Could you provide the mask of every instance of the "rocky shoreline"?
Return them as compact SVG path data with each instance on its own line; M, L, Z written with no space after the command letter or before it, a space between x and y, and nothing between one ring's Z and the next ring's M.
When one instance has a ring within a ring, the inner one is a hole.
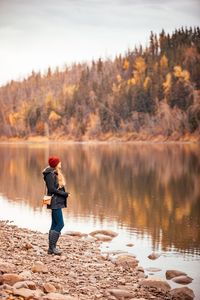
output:
M15 299L22 300L28 299L39 300L48 300L105 299L113 300L120 299L144 300L153 299L173 300L178 299L186 300L194 299L194 294L192 290L187 287L183 287L172 290L168 282L160 279L147 279L144 270L139 264L137 258L129 253L123 253L119 251L101 253L100 246L103 241L109 241L118 234L108 230L91 232L90 235L75 232L70 232L63 234L59 240L59 248L63 251L61 256L47 255L48 234L44 234L39 232L20 228L11 224L7 221L0 221L0 299L15 300ZM178 271L169 270L167 275L169 280L175 278L185 284L189 283L192 279L185 274Z

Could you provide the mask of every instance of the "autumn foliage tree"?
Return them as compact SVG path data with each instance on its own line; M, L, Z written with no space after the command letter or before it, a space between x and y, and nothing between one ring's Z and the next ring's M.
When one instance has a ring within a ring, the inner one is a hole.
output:
M14 80L0 88L0 119L1 123L0 136L27 137L31 135L46 135L51 137L62 136L68 136L73 139L92 138L98 138L108 133L112 135L123 135L137 132L140 138L143 131L153 136L158 134L168 137L176 130L179 137L187 133L200 133L200 121L199 112L200 102L199 98L200 80L200 30L198 26L194 28L183 28L177 29L171 34L166 34L164 30L158 35L151 32L148 47L144 48L140 45L132 50L128 49L125 54L116 56L114 60L100 58L90 63L75 63L62 69L58 67L54 70L49 67L45 75L33 70L29 77L20 82Z

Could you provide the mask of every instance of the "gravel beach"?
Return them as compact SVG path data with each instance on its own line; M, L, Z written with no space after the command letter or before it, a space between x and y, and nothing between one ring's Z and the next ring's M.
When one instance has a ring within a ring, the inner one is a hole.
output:
M61 256L47 255L48 235L27 229L19 228L8 221L0 221L0 299L16 299L21 300L25 299L44 300L102 299L136 299L140 300L149 299L193 299L193 291L186 287L172 290L167 281L159 279L149 280L146 276L144 270L140 265L136 257L128 253L123 253L119 251L103 253L100 250L100 245L104 241L114 238L117 234L108 230L94 232L88 235L80 232L70 232L61 236L59 240L58 247L63 251Z

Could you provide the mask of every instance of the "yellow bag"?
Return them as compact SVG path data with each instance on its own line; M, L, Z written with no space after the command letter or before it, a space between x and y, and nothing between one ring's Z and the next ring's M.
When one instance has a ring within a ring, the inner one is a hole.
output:
M44 195L42 201L42 205L50 205L51 204L52 196Z

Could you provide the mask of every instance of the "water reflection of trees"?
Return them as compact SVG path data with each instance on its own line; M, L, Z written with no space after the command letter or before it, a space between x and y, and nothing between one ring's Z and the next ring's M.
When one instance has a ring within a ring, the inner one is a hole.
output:
M200 235L199 231L200 219L200 147L196 145L147 145L143 144L127 145L70 145L54 145L47 146L11 146L1 145L0 149L1 181L1 192L14 201L23 201L29 203L35 210L40 204L40 198L45 188L41 179L41 171L44 166L49 154L56 153L62 158L64 171L66 175L68 186L73 196L69 203L69 210L72 215L93 216L102 221L106 218L117 220L118 224L133 228L142 233L147 233L151 235L156 247L160 242L164 250L173 247L187 251L200 251Z

